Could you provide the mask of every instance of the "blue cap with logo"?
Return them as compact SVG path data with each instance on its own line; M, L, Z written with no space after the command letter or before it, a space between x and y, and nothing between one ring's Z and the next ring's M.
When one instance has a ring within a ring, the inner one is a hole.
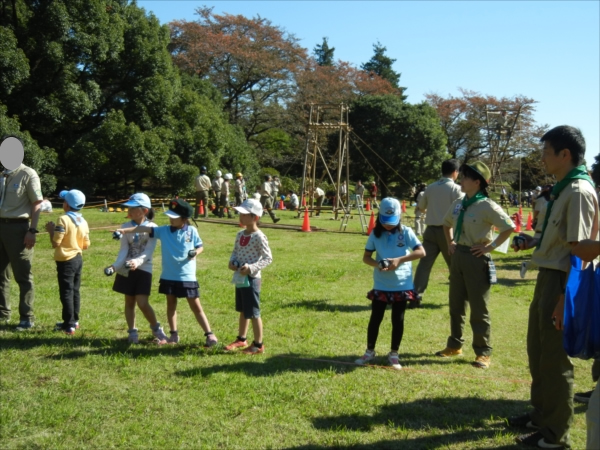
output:
M382 225L395 226L399 224L401 215L401 206L399 200L392 198L388 197L383 199L380 203L379 212L379 219Z
M142 193L135 193L130 197L128 201L123 204L124 206L133 207L142 207L146 208L151 209L151 203L150 199L146 194Z
M84 207L86 201L86 197L81 191L74 189L70 190L64 190L59 193L59 197L65 200L70 207L75 210L79 210Z

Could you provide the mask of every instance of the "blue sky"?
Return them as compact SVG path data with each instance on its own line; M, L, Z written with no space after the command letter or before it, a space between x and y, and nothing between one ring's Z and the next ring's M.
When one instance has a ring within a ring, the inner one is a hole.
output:
M406 1L229 1L213 2L146 0L138 1L138 5L155 14L163 24L177 19L196 20L195 9L204 5L214 8L215 13L240 14L249 17L260 15L300 39L300 44L311 51L326 35L335 50L335 58L350 62L357 66L369 60L373 53L373 44L379 40L387 49L387 54L396 60L393 69L402 74L400 85L407 87L408 102L417 103L424 99L424 93L459 96L458 87L497 97L523 95L537 100L535 118L538 123L553 126L565 124L580 127L586 139L588 165L600 151L600 3L596 1L517 1L412 2Z

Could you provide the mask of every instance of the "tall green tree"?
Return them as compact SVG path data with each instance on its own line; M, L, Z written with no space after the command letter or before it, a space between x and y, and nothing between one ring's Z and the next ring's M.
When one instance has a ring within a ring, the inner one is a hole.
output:
M393 59L386 55L387 48L378 41L376 44L373 44L374 54L369 61L361 65L361 69L369 73L373 73L386 80L395 88L400 90L402 93L407 89L404 87L400 87L399 84L401 74L393 70L392 66L396 59ZM405 100L407 96L403 96L403 100Z
M352 165L353 177L360 179L374 178L380 181L383 195L390 194L388 187L395 183L402 188L392 193L397 194L417 181L437 178L442 161L447 158L446 141L436 110L426 103L412 105L404 102L398 96L385 95L383 96L368 96L355 100L351 106L349 119L355 133L360 139L355 138L351 141L358 146L358 154L352 152Z
M123 195L148 183L183 192L192 189L192 179L201 165L218 168L227 154L247 155L251 150L240 137L240 130L229 125L222 111L222 105L207 86L182 80L167 48L170 40L169 28L128 0L15 0L3 3L0 9L0 65L3 84L0 88L0 106L5 105L7 117L16 117L21 132L29 134L38 147L56 151L59 165L52 170L59 185L78 186L89 194L96 191Z
M335 47L329 47L328 41L328 37L323 37L323 41L322 44L317 44L313 51L316 61L319 66L334 66L334 55Z

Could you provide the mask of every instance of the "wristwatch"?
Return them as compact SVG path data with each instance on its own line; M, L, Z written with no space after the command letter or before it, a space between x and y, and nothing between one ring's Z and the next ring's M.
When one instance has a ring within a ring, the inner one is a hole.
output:
M492 242L491 242L490 246L495 249L497 247L497 243L494 241Z
M33 234L36 234L40 232L35 228L31 227L33 228L29 228L28 231L29 232Z

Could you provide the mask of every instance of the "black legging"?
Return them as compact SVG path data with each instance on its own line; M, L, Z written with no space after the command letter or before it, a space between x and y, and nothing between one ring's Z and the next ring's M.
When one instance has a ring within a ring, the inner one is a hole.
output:
M400 346L403 334L404 324L404 315L407 303L405 300L400 302L394 302L392 305L392 331L391 350L397 352ZM377 300L372 300L372 310L370 320L368 326L368 333L367 337L368 343L367 348L370 350L374 350L378 336L379 328L384 316L387 305L387 303Z

